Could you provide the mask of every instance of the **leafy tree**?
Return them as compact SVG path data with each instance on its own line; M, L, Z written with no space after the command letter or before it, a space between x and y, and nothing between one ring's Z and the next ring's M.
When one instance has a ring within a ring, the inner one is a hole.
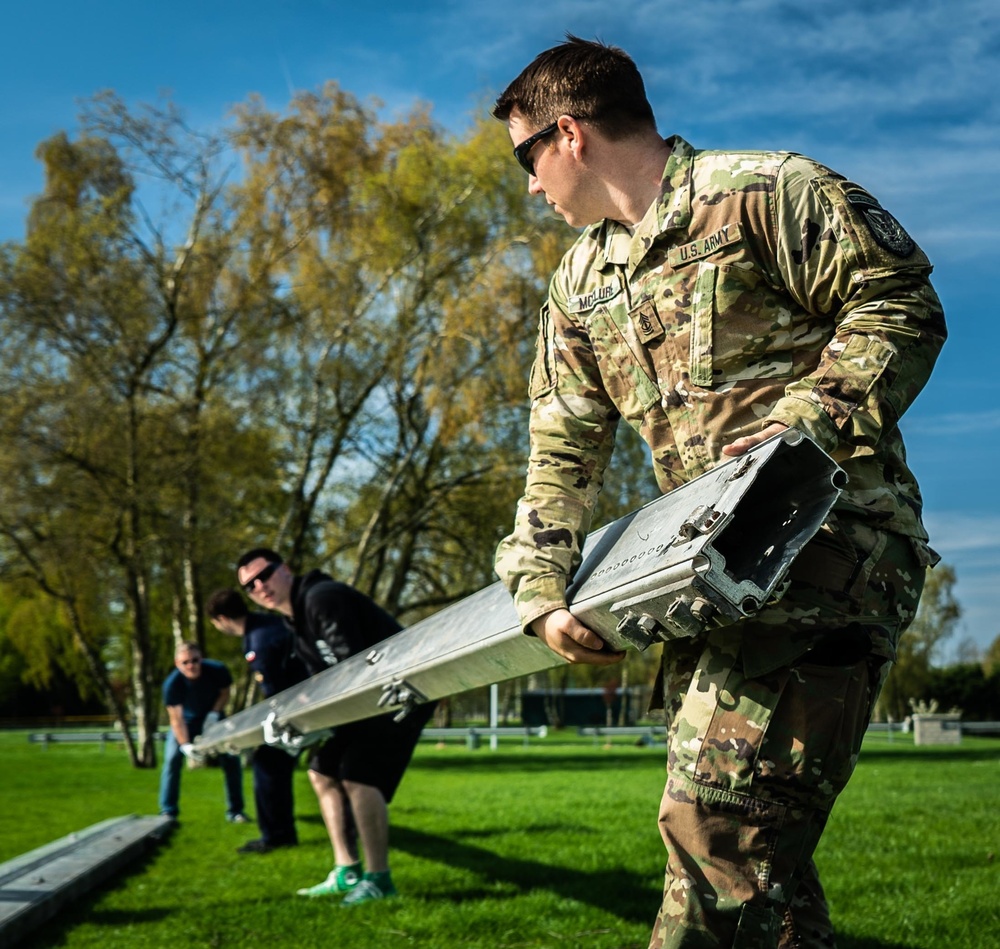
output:
M513 509L523 466L524 387L534 334L531 325L544 289L533 256L552 249L534 238L554 225L540 222L508 157L509 147L496 123L477 125L464 142L451 139L419 110L398 123L380 123L352 97L331 83L319 93L298 96L287 115L268 113L257 101L240 110L236 140L246 157L242 204L256 214L256 228L290 249L283 262L287 327L271 368L289 506L271 535L295 567L317 552L346 579L375 596L391 610L410 620L492 581L491 554ZM508 477L516 453L518 477Z
M958 708L962 713L963 719L974 721L1000 721L1000 675L987 676L980 663L963 663L939 669L931 669L928 690L929 696L937 701L941 709Z
M140 741L130 752L136 764L153 764L158 685L178 637L204 639L201 599L206 580L228 582L234 553L271 526L298 559L332 540L351 561L349 522L369 577L356 576L399 608L410 577L436 577L430 599L444 600L469 586L471 574L432 563L447 550L484 570L488 531L471 559L452 525L482 512L471 491L496 465L495 419L513 419L508 372L522 376L524 354L511 315L485 323L464 354L458 350L473 303L461 310L461 289L482 308L492 287L517 296L517 318L540 288L525 268L523 218L490 216L515 194L489 181L499 165L498 140L451 143L422 116L383 129L346 94L303 97L288 118L253 115L233 136L249 163L242 184L226 189L221 142L192 134L174 109L130 111L108 93L87 108L78 141L59 134L38 149L46 170L46 188L31 210L27 239L0 250L0 320L5 336L0 434L4 442L0 570L9 579L29 579L60 607L54 635L74 644L38 656L40 675L63 655L83 657L81 680L96 688L123 723L136 717ZM167 209L157 218L137 199L136 179L154 180ZM434 547L421 544L430 535L451 539ZM343 515L329 532L323 524L333 514ZM421 177L431 167L441 181Z
M28 578L61 606L76 648L86 659L87 675L124 726L134 717L139 732L136 747L123 726L131 758L137 765L154 765L160 681L172 653L171 638L202 638L198 546L212 524L199 520L207 507L201 498L220 458L240 454L204 447L204 436L225 427L225 440L233 441L236 420L221 394L211 390L220 357L233 354L228 331L235 321L235 306L217 308L206 303L225 284L217 266L221 217L211 215L221 191L207 170L214 146L185 140L182 122L172 111L131 118L116 99L105 96L85 115L84 133L76 143L58 134L38 149L46 170L45 191L32 208L25 243L5 246L0 265L0 318L11 347L2 354L5 403L0 412L0 428L5 446L0 562L6 576ZM188 199L184 242L173 245L137 203L134 174L145 170L130 152L144 156L164 187Z
M984 670L987 675L994 675L1000 673L1000 635L990 644L983 657L983 662Z

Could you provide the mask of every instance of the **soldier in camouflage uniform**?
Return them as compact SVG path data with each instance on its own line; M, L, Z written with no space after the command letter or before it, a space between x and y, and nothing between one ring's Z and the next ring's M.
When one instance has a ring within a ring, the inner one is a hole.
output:
M790 153L699 151L679 137L660 138L635 64L619 49L572 38L536 58L498 99L493 115L508 124L517 159L530 175L528 186L582 233L560 264L541 312L538 349L531 377L530 460L513 531L497 550L497 571L512 592L525 630L571 661L606 664L622 658L566 610L565 588L577 564L621 416L648 442L660 490L668 491L790 426L807 434L839 462L851 480L824 527L794 562L787 592L751 619L664 646L657 694L667 713L669 762L658 822L668 853L664 894L651 947L833 947L833 931L812 855L834 802L852 772L865 728L902 632L914 617L926 567L936 559L922 525L920 492L906 462L897 420L925 384L946 334L941 305L927 278L932 266L905 231L866 190L812 160Z

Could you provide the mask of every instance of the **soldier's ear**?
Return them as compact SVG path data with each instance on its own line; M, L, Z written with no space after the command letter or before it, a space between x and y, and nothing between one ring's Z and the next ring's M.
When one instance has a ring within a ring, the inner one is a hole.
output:
M578 152L581 147L583 141L584 131L583 127L579 121L570 115L564 115L559 118L557 123L559 132L567 141L568 146L572 152Z

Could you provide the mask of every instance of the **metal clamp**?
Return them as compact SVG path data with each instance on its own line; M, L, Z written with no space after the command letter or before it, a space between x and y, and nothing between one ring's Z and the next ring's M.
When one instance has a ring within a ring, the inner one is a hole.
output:
M694 636L715 625L713 621L719 612L718 608L706 598L699 596L680 595L676 598L666 611L665 621L682 635Z
M383 687L381 695L377 703L378 707L393 706L400 706L398 713L393 717L394 721L398 722L405 718L417 705L427 702L427 697L409 683L400 678L394 680Z
M629 609L619 623L616 630L625 640L641 651L662 637L659 635L662 628L656 618L647 613L638 614Z

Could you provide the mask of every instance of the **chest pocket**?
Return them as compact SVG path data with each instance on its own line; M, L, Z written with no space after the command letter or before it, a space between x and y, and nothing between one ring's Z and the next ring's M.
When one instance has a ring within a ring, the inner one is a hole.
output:
M609 372L602 370L602 376L609 392L625 418L632 419L660 402L660 392L637 354L642 349L629 322L628 314L622 305L611 310L602 306L597 308L587 320L587 325L598 359L613 369Z
M718 265L704 260L699 262L692 299L692 318L690 342L690 377L693 384L706 387L743 380L784 378L792 374L792 312L756 270L735 265Z

